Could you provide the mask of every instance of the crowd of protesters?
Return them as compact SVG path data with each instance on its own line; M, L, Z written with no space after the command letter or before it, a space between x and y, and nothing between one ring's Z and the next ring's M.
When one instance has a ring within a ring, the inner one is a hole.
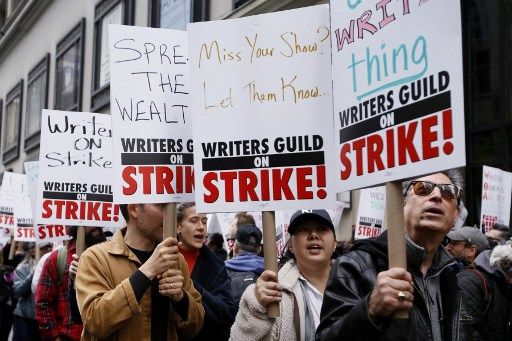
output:
M126 224L107 242L100 228L86 228L86 249L79 258L76 254L77 227L69 227L70 239L64 247L51 251L51 245L39 245L41 258L36 264L34 243L23 243L9 260L10 243L3 248L0 278L0 341L7 340L11 332L13 340L322 340L512 340L512 249L511 232L508 226L497 224L486 235L477 227L468 226L452 229L459 214L463 179L459 171L450 170L403 182L404 227L406 234L407 268L389 268L387 231L378 237L355 241L337 242L335 226L326 210L300 210L291 215L288 227L289 238L276 272L264 269L262 253L262 233L252 216L246 213L237 214L231 226L225 250L223 236L217 233L208 238L206 214L197 213L194 202L177 204L177 237L163 238L163 204L138 204L120 205ZM268 306L279 303L279 317L267 317Z

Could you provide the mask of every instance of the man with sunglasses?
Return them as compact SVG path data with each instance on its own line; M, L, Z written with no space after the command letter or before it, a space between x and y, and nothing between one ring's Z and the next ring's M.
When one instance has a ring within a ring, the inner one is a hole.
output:
M350 252L337 259L332 266L330 276L324 296L321 314L321 321L316 333L316 340L333 340L337 339L358 340L459 340L459 317L460 297L455 275L450 265L454 264L454 260L441 244L446 235L453 227L459 213L459 206L463 180L459 170L451 170L433 174L403 183L404 226L406 233L407 269L395 268L388 269L387 244L387 232L382 233L377 239L367 239L356 242ZM409 311L409 319L394 319L393 314L399 311Z

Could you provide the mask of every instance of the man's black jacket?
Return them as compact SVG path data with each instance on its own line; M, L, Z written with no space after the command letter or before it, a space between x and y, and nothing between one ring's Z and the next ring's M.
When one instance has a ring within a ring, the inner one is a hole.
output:
M360 340L432 340L429 315L426 304L435 305L436 301L426 300L419 291L417 283L414 284L414 303L413 308L410 312L410 319L396 320L389 318L374 324L369 318L367 301L376 281L377 274L388 269L387 244L387 233L383 233L379 238L360 241L354 244L352 251L338 258L332 266L329 280L325 291L321 313L321 321L316 333L316 340L335 340L340 339L353 341ZM442 339L446 341L459 341L460 293L457 284L455 275L450 266L443 266L440 276L440 290L442 298ZM414 257L410 257L408 252L408 271L419 271L420 263L414 264Z

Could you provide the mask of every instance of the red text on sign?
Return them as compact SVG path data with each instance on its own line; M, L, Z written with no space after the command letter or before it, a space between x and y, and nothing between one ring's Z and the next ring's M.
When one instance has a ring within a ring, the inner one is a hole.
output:
M438 114L424 117L424 118L395 127L391 127L383 132L383 136L378 132L342 144L339 157L342 167L340 175L341 180L346 180L355 173L360 176L366 173L370 174L379 171L434 158L439 157L439 147L435 145L440 139L435 129L439 125ZM445 110L442 114L443 129L441 139L449 139L453 138L452 129L452 110ZM454 149L452 141L445 141L442 147L444 154L451 155ZM419 135L419 142L415 142L415 137Z
M319 166L311 166L250 170L240 170L213 172L206 172L203 178L203 184L208 194L204 194L204 199L205 203L213 203L219 200L227 202L249 202L287 200L311 200L315 196L320 199L326 199L327 193L324 188L326 184L325 165Z
M117 222L119 219L119 205L115 205L109 202L83 201L59 200L45 199L42 204L42 218L47 219L49 218L62 219L96 221L108 222L112 221Z
M124 168L122 172L123 186L123 195L132 195L142 189L142 194L169 194L192 193L194 188L194 175L193 166L185 165L187 166L174 166L173 169L167 166L128 166Z

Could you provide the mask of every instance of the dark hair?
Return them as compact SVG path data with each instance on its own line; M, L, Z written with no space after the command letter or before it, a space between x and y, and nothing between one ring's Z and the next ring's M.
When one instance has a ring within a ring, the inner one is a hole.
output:
M195 202L182 202L177 204L176 214L178 223L181 223L183 219L185 214L185 210L191 207L192 207L196 206Z
M250 214L246 212L240 212L235 215L235 219L237 219L237 228L243 225L255 225L255 221L254 217Z
M76 226L67 226L68 235L71 236L72 240L75 241L76 241L77 237L77 233L78 227Z
M210 247L213 246L217 248L218 249L222 249L224 244L224 239L221 233L213 233L210 238L208 242L208 246Z
M120 205L120 210L126 222L128 222L128 210L127 206L129 205L125 204L120 204L119 207Z
M495 223L492 228L492 229L497 230L501 232L501 238L502 240L506 240L510 239L511 235L511 232L509 226L499 223Z
M235 242L241 250L246 252L255 253L255 254L259 252L261 248L262 247L257 247L241 243L237 241Z
M452 183L453 184L457 186L461 191L463 191L464 183L464 178L461 171L458 169L451 169L443 171L434 173L431 174L441 173L448 177ZM403 196L407 196L407 191L409 188L410 183L416 179L417 178L413 178L402 182L402 186ZM457 201L458 207L460 204L460 197Z

